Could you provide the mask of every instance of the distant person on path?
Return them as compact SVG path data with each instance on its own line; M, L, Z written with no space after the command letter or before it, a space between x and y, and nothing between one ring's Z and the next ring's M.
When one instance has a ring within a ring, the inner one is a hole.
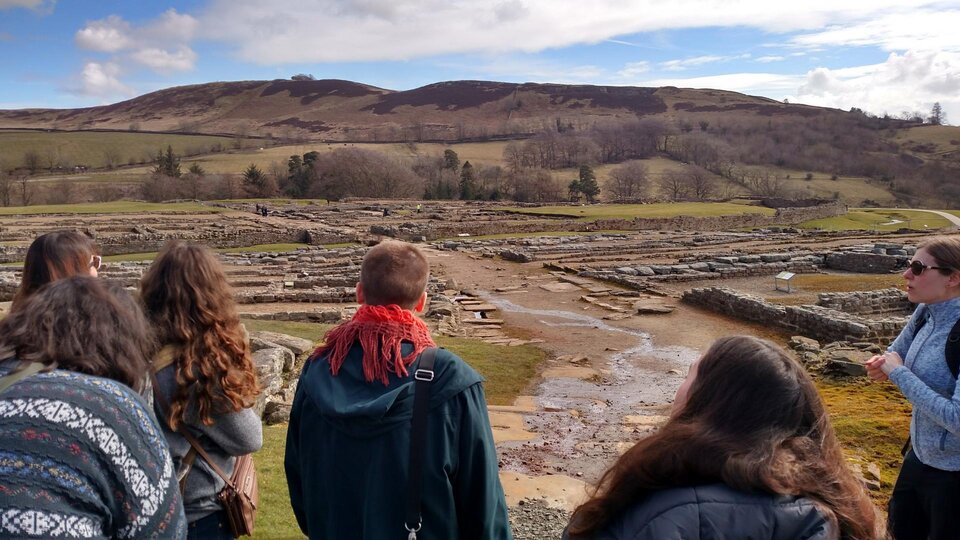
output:
M608 540L721 539L784 540L873 540L879 538L877 513L861 484L848 469L823 404L809 375L778 346L763 340L743 335L718 339L693 366L677 393L669 421L656 433L635 444L603 476L592 498L576 509L563 538Z
M416 211L417 213L421 213L422 211L422 204L420 203L418 203L416 207Z
M226 515L217 497L226 483L196 452L179 432L187 429L228 477L234 471L236 457L258 451L262 444L262 423L252 407L260 390L245 331L240 322L233 297L220 263L208 248L174 239L166 245L141 280L141 297L162 347L152 362L161 398L154 399L154 407L168 441L178 477L185 477L183 497L189 528L188 539L216 540L233 538Z
M913 406L910 429L910 443L891 497L889 509L890 529L896 539L953 540L960 538L960 389L957 383L957 371L952 371L947 357L948 339L960 316L960 236L932 238L921 243L903 276L906 281L908 301L918 305L909 322L884 354L875 356L867 362L868 375L875 380L891 380ZM955 369L960 348L952 355Z
M51 538L115 539L122 538L183 539L186 534L186 521L167 443L148 405L132 388L139 388L155 347L148 324L135 300L122 287L88 277L75 276L54 282L28 298L0 323L0 376L25 376L0 393L0 539Z
M268 216L268 209L266 205L261 205L260 208L260 212L263 218Z
M77 275L88 275L96 277L103 261L92 239L85 235L76 231L62 230L44 234L36 238L28 248L25 259L21 284L13 299L11 310L45 285L56 280Z
M255 206L255 213L260 214L261 212L261 207L259 203L256 203Z
M387 540L404 537L412 411L415 381L422 351L435 346L425 323L414 314L426 307L429 265L421 251L408 243L392 241L373 246L364 257L356 292L360 307L353 319L326 333L325 344L316 350L303 368L292 409L287 437L285 467L293 510L302 531L313 539ZM478 539L495 540L512 539L505 499L498 475L498 463L480 375L456 355L442 349L437 352L429 398L428 428L423 459L421 527L416 536L418 540Z

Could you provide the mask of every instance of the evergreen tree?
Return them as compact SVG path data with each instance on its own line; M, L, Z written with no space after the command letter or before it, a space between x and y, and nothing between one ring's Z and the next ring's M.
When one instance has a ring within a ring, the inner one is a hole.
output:
M460 162L458 154L454 150L448 149L444 151L443 159L444 161L443 168L455 171L455 172L459 170L460 166Z
M251 164L245 170L242 175L244 186L248 193L258 196L262 196L266 194L267 190L267 177L259 167L255 164Z
M460 200L471 200L477 198L477 181L475 172L472 165L469 161L465 161L461 170L459 186L460 190Z
M155 162L155 167L152 173L169 177L180 178L182 175L179 158L174 154L169 144L165 154L162 150L158 152Z
M581 165L579 172L579 191L585 195L590 203L594 202L596 197L600 193L600 188L598 184L592 168L587 165Z

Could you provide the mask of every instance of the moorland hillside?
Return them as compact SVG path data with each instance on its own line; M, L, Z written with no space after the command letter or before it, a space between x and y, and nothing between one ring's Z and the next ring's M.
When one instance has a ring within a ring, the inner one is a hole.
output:
M922 117L906 119L874 116L855 108L848 111L788 103L721 90L459 81L437 83L407 91L394 91L343 80L276 80L209 83L165 89L112 105L70 110L38 109L0 111L0 129L65 130L107 130L131 133L168 132L264 138L276 142L452 143L511 140L502 157L502 167L514 174L530 170L555 171L584 165L603 166L660 156L697 167L685 176L720 177L754 196L783 195L784 179L861 179L904 203L949 206L960 202L960 128L925 124ZM697 183L678 174L674 185Z

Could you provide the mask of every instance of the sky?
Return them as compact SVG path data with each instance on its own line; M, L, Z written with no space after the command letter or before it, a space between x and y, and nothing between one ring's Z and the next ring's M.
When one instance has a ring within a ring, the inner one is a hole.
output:
M112 103L168 87L219 81L279 79L302 73L321 79L344 79L400 91L450 79L630 86L666 86L716 88L800 103L898 116L909 111L927 115L936 101L942 105L948 123L960 123L960 1L899 0L774 2L765 0L275 0L0 0L0 109L85 107Z

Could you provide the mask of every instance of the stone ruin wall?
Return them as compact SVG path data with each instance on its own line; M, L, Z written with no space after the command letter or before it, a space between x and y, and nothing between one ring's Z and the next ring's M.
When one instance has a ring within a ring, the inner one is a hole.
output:
M770 303L761 298L722 287L694 288L683 294L682 301L733 317L768 325L773 324L784 330L822 341L885 342L894 339L906 323L906 317L896 317L871 320L821 306L808 305L802 306L781 306Z
M861 315L894 315L901 316L913 312L914 306L908 299L905 292L895 288L873 291L864 291L844 293L820 293L817 305L826 308L847 313Z
M587 232L606 230L685 230L718 231L742 228L790 225L804 221L842 215L847 212L846 206L838 201L817 206L801 208L779 208L773 216L758 214L701 217L681 216L662 218L602 219L591 221L575 221L571 219L512 220L507 218L490 221L472 221L417 223L406 223L394 226L373 225L370 229L371 233L414 241L456 237L459 233L475 236L509 233L520 234L546 231Z

